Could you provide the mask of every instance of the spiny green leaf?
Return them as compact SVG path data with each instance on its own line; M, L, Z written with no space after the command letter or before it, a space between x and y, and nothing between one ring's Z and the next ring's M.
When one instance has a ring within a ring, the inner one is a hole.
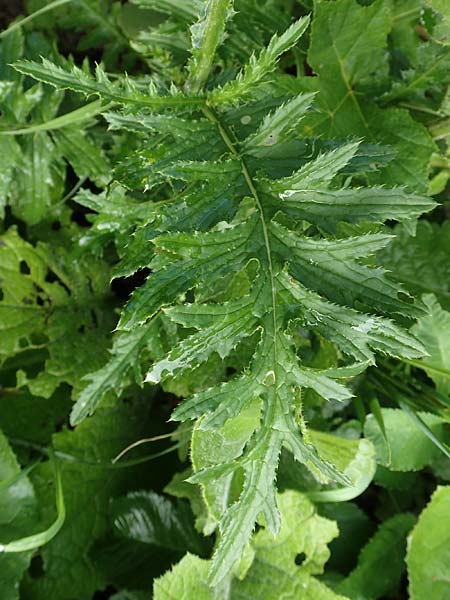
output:
M71 412L70 420L72 425L77 425L94 412L103 399L111 392L118 396L122 390L128 384L130 371L134 371L134 377L140 384L142 379L139 361L140 352L156 337L155 329L152 323L138 330L116 336L111 351L112 358L100 369L91 374L87 375L85 379L88 383L81 392Z
M271 73L275 68L278 60L281 55L295 45L299 39L307 29L309 22L309 17L303 17L295 22L281 35L274 35L266 48L262 50L258 57L252 55L250 61L236 79L228 83L222 88L214 90L208 94L209 101L213 104L222 103L236 103L245 98L253 89L257 85Z
M331 486L315 491L307 492L308 497L315 502L341 502L351 500L362 494L371 483L376 471L375 450L371 442L365 439L349 440L326 433L311 431L309 434L312 442L317 449L321 457L334 463L337 467L351 482L351 486L339 487Z
M13 65L19 72L60 89L68 89L82 94L88 97L94 95L100 96L104 100L121 104L132 104L150 107L154 109L163 109L171 106L194 105L202 104L202 99L195 97L185 96L181 93L173 96L156 96L150 88L150 95L140 92L130 79L126 78L117 82L111 82L102 68L98 65L95 71L95 77L75 65L68 63L64 67L53 63L47 59L43 58L41 63L26 60L18 61Z
M350 143L344 144L331 151L321 154L313 160L307 163L300 169L296 172L288 177L270 183L270 189L284 197L291 192L304 189L313 190L328 185L341 169L343 169L353 159L357 152L360 145L359 141Z
M285 139L291 131L297 126L299 121L309 108L314 98L313 94L301 94L282 105L272 113L266 116L258 128L256 132L247 138L243 148L244 152L258 156L258 150L260 146L270 146L278 143L281 139Z
M229 354L244 337L252 335L256 327L256 321L249 309L256 300L251 296L240 301L232 302L222 305L195 305L190 309L186 306L180 309L174 308L165 311L170 318L201 330L201 334L195 334L185 339L168 354L166 358L154 364L146 377L146 382L157 383L165 378L174 376L206 360L212 352L217 352L222 359Z
M112 360L98 373L90 376L91 382L75 408L75 423L90 413L105 394L121 386L133 366L139 384L141 359L154 358L146 380L176 387L178 378L207 366L215 352L223 362L209 389L202 390L175 411L174 419L200 418L199 435L223 436L229 418L238 424L252 406L261 405L261 415L247 432L248 438L232 456L201 467L188 480L212 488L217 481L233 481L237 486L219 521L219 542L212 561L211 580L217 585L241 558L250 539L256 521L263 520L275 535L281 523L276 502L275 480L280 453L284 447L322 483L348 486L352 479L340 472L331 455L323 458L307 437L306 425L300 426L301 390L310 387L322 400L346 400L352 395L341 380L354 375L374 360L375 350L396 356L419 357L424 353L420 343L380 313L413 316L420 313L406 293L382 268L374 266L373 255L392 240L391 234L357 227L353 223L373 220L381 222L390 217L412 219L434 205L420 197L408 198L404 191L395 212L385 206L397 191L378 187L371 192L386 208L370 209L368 191L348 185L341 192L339 172L360 173L350 165L358 156L358 142L330 145L336 151L288 162L283 177L273 177L272 160L292 161L292 149L298 146L296 122L302 114L307 121L310 95L299 95L298 89L265 104L262 100L250 105L250 112L228 109L229 100L242 103L253 85L264 81L275 68L279 56L297 42L308 21L302 18L281 35L275 35L265 50L236 79L210 91L202 110L194 113L180 95L169 114L127 111L109 116L112 125L138 134L132 158L117 171L134 193L148 193L156 202L129 245L131 259L122 272L131 273L133 265L152 269L145 283L134 292L121 315ZM339 364L337 357L328 370L305 365L302 345L294 328L301 322L311 342L317 334L358 361L358 365ZM289 190L300 194L302 181L314 195L325 190L329 211L327 226L322 229L313 208L293 217L287 228L280 195ZM161 323L167 318L195 332L175 328L168 351L156 353L149 346L159 346ZM354 219L333 207L340 192L352 206L365 206ZM226 364L239 364L237 376L219 385ZM252 151L274 133L276 142L265 147L262 154ZM345 238L336 236L341 216L350 232ZM137 213L126 205L125 230ZM155 335L141 345L146 327L155 328ZM370 10L383 22L379 0ZM364 62L374 60L361 40ZM218 29L210 32L216 45ZM355 487L363 489L363 477Z

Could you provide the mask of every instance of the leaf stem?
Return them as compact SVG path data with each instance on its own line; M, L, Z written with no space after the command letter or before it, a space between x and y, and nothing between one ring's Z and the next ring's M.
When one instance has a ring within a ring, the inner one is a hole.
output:
M54 466L54 475L56 500L57 516L54 522L45 530L39 533L22 538L11 542L4 545L0 543L0 553L19 553L33 550L46 544L54 538L64 524L66 512L62 484L60 471L52 447L47 451Z
M181 441L159 452L148 455L135 459L118 463L102 461L89 461L68 453L55 450L54 453L57 458L64 461L72 463L85 465L90 467L99 468L107 470L112 470L136 466L165 455L177 450L182 445ZM50 451L48 447L24 440L16 438L9 438L10 444L32 449L46 456L50 456Z

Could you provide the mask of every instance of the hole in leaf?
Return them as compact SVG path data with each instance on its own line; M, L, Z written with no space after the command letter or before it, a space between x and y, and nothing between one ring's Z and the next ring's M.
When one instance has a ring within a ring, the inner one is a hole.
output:
M90 312L91 317L93 325L95 328L98 327L98 321L96 313L94 309L93 308Z
M69 295L71 292L67 285L62 281L60 277L58 277L53 270L49 269L48 269L45 277L45 281L49 283L53 283L57 282L60 285L66 290Z
M106 600L110 598L117 593L118 590L112 586L108 586L108 587L101 591L96 591L96 592L93 597L93 600Z
M306 558L306 554L304 552L300 552L302 553L297 554L295 558L295 563L297 566L301 566L304 562Z
M147 268L142 268L129 277L119 277L112 280L111 285L111 289L115 296L122 300L127 300L131 294L136 288L141 286L145 282L151 271Z
M48 340L45 335L40 334L36 333L32 333L29 337L30 341L33 345L40 345L45 344Z
M58 278L54 272L50 269L48 269L45 277L45 281L49 283L54 283L52 282L58 281Z
M409 304L413 304L414 302L414 298L408 294L403 292L399 292L398 295L398 299L404 302Z
M54 220L51 225L51 229L54 231L59 231L61 228L61 222L58 220Z
M40 554L36 554L31 560L28 572L32 579L38 579L44 576L45 572L43 560Z
M0 288L0 301L3 300L4 296L4 294L2 288Z
M30 269L26 261L25 260L21 260L19 268L20 268L20 273L25 274L30 274Z
M19 340L19 347L21 348L25 348L29 345L28 340L26 337L21 337Z

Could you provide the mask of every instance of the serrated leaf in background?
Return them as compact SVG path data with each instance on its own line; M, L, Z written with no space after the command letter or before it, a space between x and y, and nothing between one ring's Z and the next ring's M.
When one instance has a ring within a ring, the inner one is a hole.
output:
M313 88L319 91L317 102L320 112L303 121L305 135L321 134L331 138L346 138L349 134L363 137L366 141L391 145L395 151L395 158L379 174L367 176L371 182L393 185L405 185L417 191L425 192L427 188L428 170L427 166L435 147L426 129L411 118L407 111L396 108L390 109L379 109L364 95L367 88L370 94L387 78L387 36L392 26L389 3L384 0L378 0L369 6L359 6L355 0L340 0L333 2L318 0L315 4L315 8L308 59L310 65L318 76L317 83L313 82Z
M422 220L418 222L416 235L412 237L405 227L399 225L394 230L396 237L392 244L381 250L378 256L378 261L385 267L396 273L396 278L405 283L410 290L419 295L425 292L431 292L436 295L443 308L450 309L450 266L448 258L450 251L450 224L445 221L441 224Z
M433 294L427 294L422 297L422 300L427 309L428 314L418 319L416 324L412 327L411 331L423 344L429 355L419 362L423 364L423 368L434 382L438 391L448 396L450 393L450 313L442 309ZM431 369L426 369L428 364Z
M385 521L361 551L356 568L337 587L338 591L353 600L358 600L362 598L370 598L375 600L386 597L388 593L394 593L398 590L402 574L405 568L406 539L415 522L415 517L411 514L399 514Z

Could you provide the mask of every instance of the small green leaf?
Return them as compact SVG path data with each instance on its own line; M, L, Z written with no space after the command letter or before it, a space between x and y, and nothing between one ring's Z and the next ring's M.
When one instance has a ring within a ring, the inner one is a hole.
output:
M191 26L192 42L192 59L189 66L190 76L186 87L194 93L198 93L202 88L208 77L217 47L222 41L225 23L231 12L232 0L205 0L201 15L198 22Z
M385 435L373 415L368 416L365 426L365 435L375 446L377 458L377 462L393 471L417 471L429 464L438 456L440 451L413 420L402 410L385 408L381 410L385 427ZM438 417L427 413L419 413L423 420L441 442L444 438L444 421ZM386 435L388 443L384 440Z

